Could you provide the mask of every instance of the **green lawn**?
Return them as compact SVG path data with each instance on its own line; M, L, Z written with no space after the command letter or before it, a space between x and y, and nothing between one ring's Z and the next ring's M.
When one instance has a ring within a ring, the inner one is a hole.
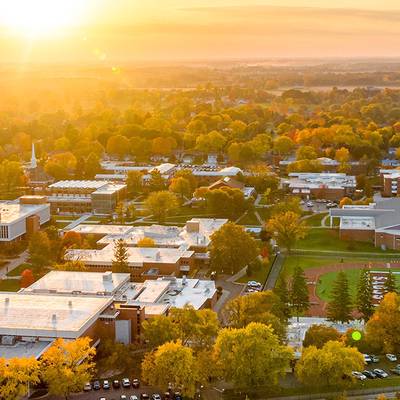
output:
M317 213L319 214L315 214L309 217L304 219L304 221L308 226L312 226L316 227L317 226L321 226L322 219L328 214L326 213Z
M4 280L0 280L0 291L4 291L15 292L19 290L20 288L20 281L16 279L6 279Z
M243 225L254 225L259 226L260 224L259 220L257 218L254 213L253 211L249 212L245 215L241 217L241 218L238 222L238 224Z
M330 292L333 286L333 283L337 277L338 271L334 272L329 272L325 274L320 277L320 281L317 287L317 293L320 298L325 301L330 301ZM355 299L360 272L360 269L351 269L349 270L344 270L349 282L349 286L350 292L352 299ZM400 276L396 275L395 276L398 286L400 286ZM384 271L387 269L377 268L372 269L377 271L381 270ZM400 269L392 268L393 271L400 271Z
M268 273L270 269L270 265L269 264L268 268L263 268L255 272L249 276L247 274L245 275L241 278L237 280L237 282L242 283L246 283L249 281L253 280L259 282L263 284L265 281Z
M28 263L23 263L18 267L13 270L6 275L11 276L20 276L22 272L26 269L30 269L35 277L39 275L41 275L45 272L47 272L42 269L44 268L35 267L32 265Z
M296 249L309 250L321 250L339 252L369 252L385 254L386 253L397 253L394 251L387 252L375 247L372 243L364 242L358 242L339 240L339 232L337 229L315 228L311 228L308 233L307 237L297 242ZM398 251L397 254L400 254Z

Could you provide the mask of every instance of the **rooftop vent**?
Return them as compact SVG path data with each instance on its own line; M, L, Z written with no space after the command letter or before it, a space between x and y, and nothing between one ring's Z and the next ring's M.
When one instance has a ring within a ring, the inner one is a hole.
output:
M112 272L110 271L106 271L108 272L104 272L103 277L103 281L111 282L112 280Z
M5 305L8 305L10 303L10 299L11 298L7 297L4 299Z
M73 306L72 301L73 300L69 300L68 302L68 306L71 308L72 308L72 304Z
M52 323L55 324L57 323L57 315L56 314L52 314Z

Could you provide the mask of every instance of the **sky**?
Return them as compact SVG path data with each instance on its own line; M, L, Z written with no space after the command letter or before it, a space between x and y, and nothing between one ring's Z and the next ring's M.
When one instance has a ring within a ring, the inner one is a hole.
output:
M153 60L164 61L238 59L357 57L398 57L400 46L400 1L394 0L162 0L0 0L0 62L118 62ZM32 7L33 2L40 6Z

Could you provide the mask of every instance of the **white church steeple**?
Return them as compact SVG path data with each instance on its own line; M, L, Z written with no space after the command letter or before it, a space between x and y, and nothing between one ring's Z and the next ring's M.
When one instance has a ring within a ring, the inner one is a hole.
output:
M31 159L31 163L30 168L32 169L36 169L37 167L37 161L35 151L35 146L33 141L32 143L32 148Z

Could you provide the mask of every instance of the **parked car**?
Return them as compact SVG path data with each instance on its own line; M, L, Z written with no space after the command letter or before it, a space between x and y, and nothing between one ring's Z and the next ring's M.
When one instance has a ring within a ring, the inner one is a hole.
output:
M333 208L339 207L338 206L336 203L332 202L328 202L326 205L326 206L328 209Z
M376 375L376 376L380 378L384 378L388 377L387 371L386 373L384 370L380 369L374 369L373 371Z
M99 398L99 400L108 400L104 397L100 397L102 398Z
M393 354L386 354L386 357L389 361L393 362L397 361L397 357Z
M174 395L174 400L183 400L183 398L180 392L175 392Z
M376 374L374 372L367 370L365 370L361 373L364 375L368 378L370 379L374 379L377 378Z
M96 390L100 390L101 388L100 382L97 380L93 382L93 389Z
M361 380L362 381L367 379L367 377L362 373L357 371L353 371L352 374L352 376L356 378L357 380Z
M137 378L133 379L132 380L132 387L134 388L138 388L140 387L140 383L139 379L135 379Z
M129 400L138 400L138 397L135 395L131 395L129 398Z
M88 383L85 383L83 390L87 392L87 391L91 391L92 390L92 386L90 382L86 382Z
M400 375L400 370L399 366L395 366L397 367L390 369L390 372L394 373L392 374Z
M306 206L310 208L314 206L314 203L312 201L308 201L306 204Z
M378 356L374 355L372 355L370 356L373 363L379 363L380 360Z
M127 396L125 394L121 394L120 396L120 400L128 400Z
M149 400L150 398L150 396L146 393L141 393L140 398L140 400Z
M115 389L119 389L121 385L119 381L120 380L114 380L112 384L113 388Z
M372 363L372 361L371 356L367 354L363 354L364 360L365 363L368 364Z
M110 384L108 380L104 380L103 383L103 389L107 390L110 389Z
M248 281L247 284L248 287L253 288L261 288L262 286L263 285L259 282L255 281Z
M130 388L131 384L130 385L130 380L127 378L123 378L122 381L122 386L125 388Z
M154 395L153 393L151 399L154 400L162 400L160 394L155 393Z

